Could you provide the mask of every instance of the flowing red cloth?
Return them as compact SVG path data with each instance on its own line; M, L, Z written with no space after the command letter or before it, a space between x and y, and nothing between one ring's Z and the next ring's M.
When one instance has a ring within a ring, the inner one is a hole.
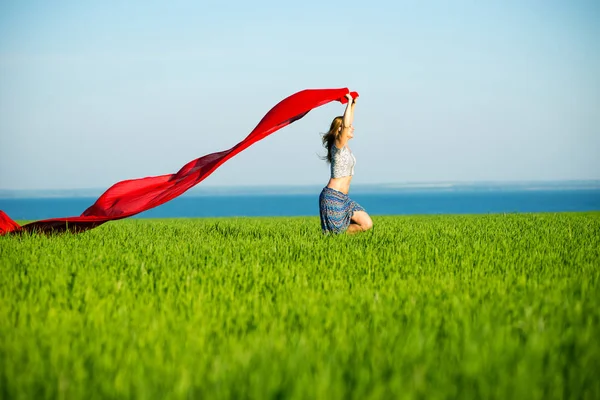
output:
M309 111L332 101L339 101L344 105L347 101L345 95L350 91L346 88L338 89L307 89L291 95L273 107L246 138L228 150L209 154L189 162L180 169L177 173L122 181L113 185L79 216L41 220L20 226L0 210L0 235L21 232L41 232L45 233L71 231L75 233L94 228L108 221L126 218L158 206L175 198L202 181L226 161L253 144L276 131L305 116ZM351 92L352 97L358 97L357 92Z

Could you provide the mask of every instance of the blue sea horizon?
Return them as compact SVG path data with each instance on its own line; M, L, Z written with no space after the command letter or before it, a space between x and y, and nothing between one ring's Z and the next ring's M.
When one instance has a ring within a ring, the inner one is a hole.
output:
M454 184L442 183L371 185L353 186L350 196L361 205L372 215L464 214L600 211L600 181L571 181L569 182ZM243 188L211 187L193 191L153 209L137 215L133 218L248 217L299 216L319 216L318 199L322 186L304 186L300 187L251 187ZM27 196L16 192L0 191L0 208L15 220L34 220L61 217L77 216L94 203L102 191L47 191L29 192Z

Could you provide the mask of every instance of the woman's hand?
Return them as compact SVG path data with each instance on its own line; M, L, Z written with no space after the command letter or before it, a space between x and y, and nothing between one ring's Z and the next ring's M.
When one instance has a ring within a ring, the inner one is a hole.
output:
M350 103L352 102L355 101L350 93L348 93L344 96L347 98L349 104Z

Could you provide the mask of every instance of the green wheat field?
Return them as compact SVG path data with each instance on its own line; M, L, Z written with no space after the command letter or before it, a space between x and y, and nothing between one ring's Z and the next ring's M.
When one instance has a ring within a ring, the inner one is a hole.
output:
M171 399L564 399L600 399L600 213L526 214L447 216L374 216L375 230L358 235L323 236L316 217L281 218L135 219L116 221L79 235L0 237L0 397L8 399L83 399L106 398Z

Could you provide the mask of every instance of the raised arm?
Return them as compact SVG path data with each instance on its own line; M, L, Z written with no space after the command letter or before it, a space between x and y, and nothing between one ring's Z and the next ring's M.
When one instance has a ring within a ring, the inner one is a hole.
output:
M343 117L343 129L350 127L350 126L353 122L354 106L354 100L349 92L346 96L348 100L345 111Z
M354 117L355 98L354 100L349 93L346 96L348 100L345 111L343 115L343 119L342 124L341 133L336 141L336 147L340 148L344 147L348 141L353 135L353 129L352 125Z
M351 115L352 113L351 120L351 124L353 123L354 115L354 110L356 103L357 98L355 98L352 100L351 109Z

